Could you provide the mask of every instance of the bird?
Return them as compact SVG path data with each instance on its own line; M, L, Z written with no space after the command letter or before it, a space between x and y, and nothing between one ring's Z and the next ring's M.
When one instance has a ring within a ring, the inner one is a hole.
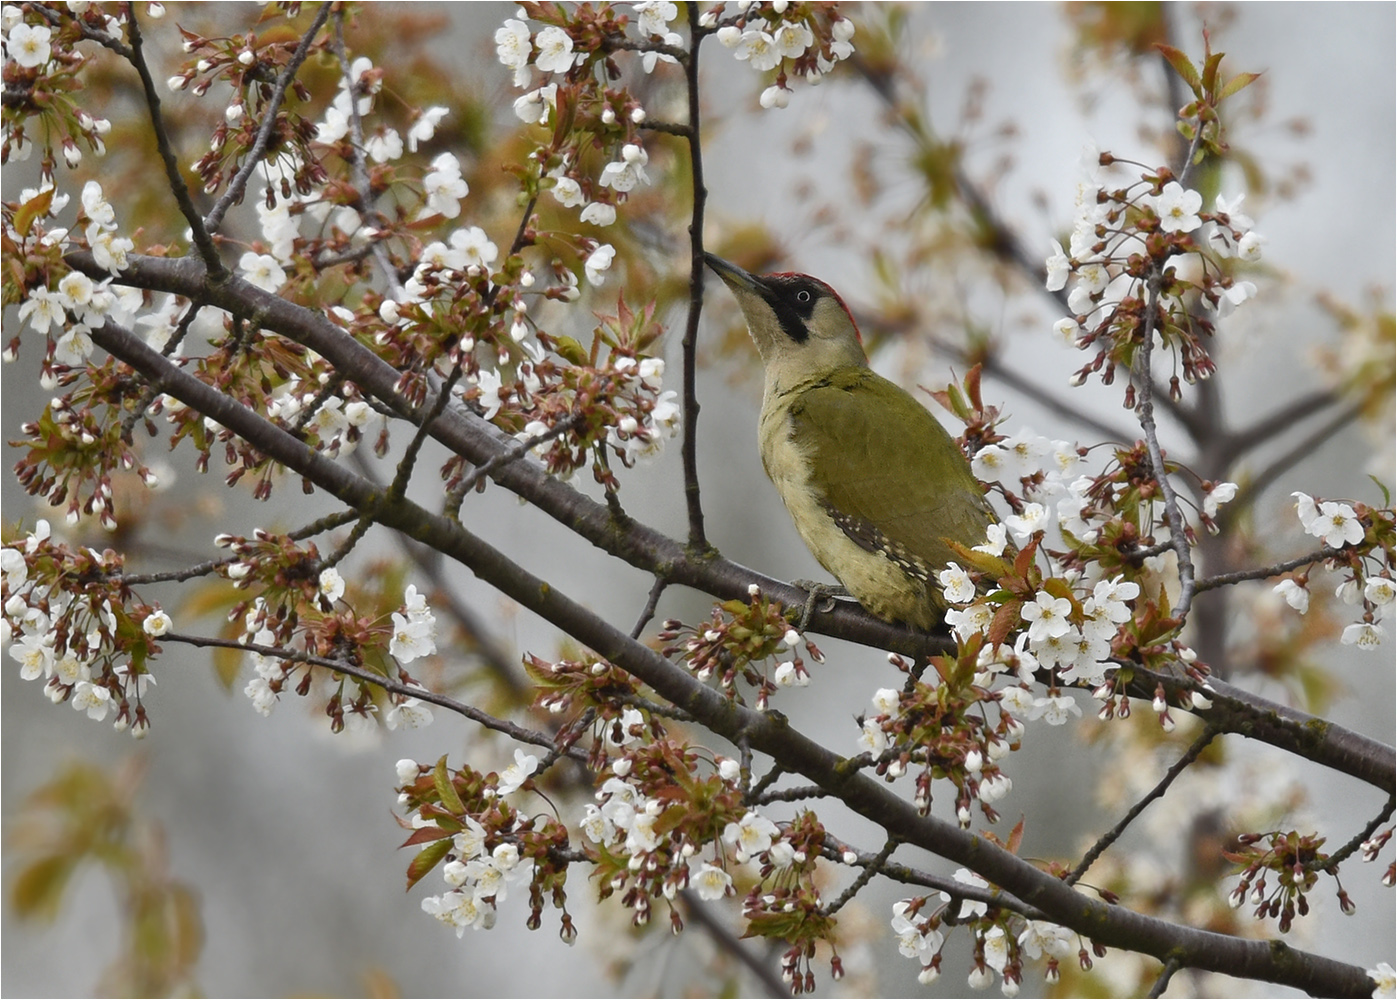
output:
M934 415L902 388L871 370L856 322L840 295L826 282L797 272L754 275L715 255L705 253L705 261L731 291L741 309L763 365L764 387L758 439L764 469L779 493L801 538L819 563L874 617L928 631L942 624L947 606L936 576L958 557L951 543L970 548L985 544L988 526L998 521L962 450Z

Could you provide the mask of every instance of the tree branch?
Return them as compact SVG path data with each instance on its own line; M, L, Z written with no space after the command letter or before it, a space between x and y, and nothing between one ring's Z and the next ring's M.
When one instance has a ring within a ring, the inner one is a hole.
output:
M663 574L671 584L683 585L722 599L749 599L748 588L753 583L788 608L803 608L806 591L717 556L693 556L685 546L637 520L618 525L605 505L591 500L531 462L513 462L496 469L491 478L602 550L650 575ZM258 314L261 325L316 351L356 384L404 419L412 419L416 411L397 394L398 372L320 314L267 293L236 277L220 285L209 287L197 258L164 259L131 254L120 283L203 299L233 313ZM1208 693L1226 692L1229 707L1198 714L1224 732L1241 733L1392 791L1396 768L1392 748L1336 725L1214 680ZM914 658L951 652L955 645L948 635L923 633L879 620L851 601L840 601L832 610L813 613L809 630ZM484 464L509 446L512 439L462 406L450 406L432 426L433 438L474 464ZM1178 677L1157 675L1136 666L1131 694L1149 700L1159 682L1176 691L1185 690ZM67 255L69 264L99 280L109 275L84 251ZM107 349L104 331L97 330L93 339Z
M1343 554L1343 550L1325 546L1316 552L1288 560L1271 566L1233 572L1205 578L1197 582L1196 591L1201 592L1250 580L1265 579L1277 576L1295 569L1339 556Z
M509 597L642 681L720 736L768 755L828 790L856 812L881 826L888 835L962 864L1046 913L1049 918L1102 944L1142 952L1164 960L1175 957L1188 966L1272 982L1334 996L1368 996L1373 986L1362 968L1291 948L1281 941L1250 941L1179 925L1093 900L985 839L936 818L919 815L916 809L875 779L847 769L844 759L792 727L782 716L755 712L733 703L532 574L458 524L402 498L386 504L381 493L328 458L167 361L134 336L109 321L92 336L107 351L138 370L165 392L215 419L349 506L372 510L378 523L436 547Z

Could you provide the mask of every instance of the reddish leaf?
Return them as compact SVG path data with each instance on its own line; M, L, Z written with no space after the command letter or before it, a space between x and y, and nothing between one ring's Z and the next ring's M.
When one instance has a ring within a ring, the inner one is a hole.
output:
M1007 848L1010 853L1017 855L1024 835L1025 825L1025 819L1021 814L1021 818L1012 830L1008 839Z
M452 836L450 832L435 826L427 826L414 829L412 833L399 847L401 848L448 838Z
M1020 611L1023 603L1018 600L1011 600L997 610L992 620L987 639L991 646L1003 644L1008 635L1020 621Z
M1156 44L1156 48L1195 93L1201 95L1201 81L1197 70L1185 54L1176 48L1163 44Z

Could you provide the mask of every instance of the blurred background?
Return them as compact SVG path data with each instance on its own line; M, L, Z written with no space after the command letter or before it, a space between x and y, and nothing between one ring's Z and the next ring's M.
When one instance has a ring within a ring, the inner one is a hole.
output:
M330 736L324 717L292 697L264 720L241 693L246 675L225 690L205 653L172 647L157 666L153 733L141 743L48 700L11 665L2 674L6 892L14 891L16 817L22 802L72 764L143 767L134 814L151 868L192 887L205 938L194 977L206 995L655 995L755 988L736 973L701 932L674 939L661 927L633 942L626 911L582 904L594 891L580 878L569 884L581 937L572 949L559 942L552 910L538 933L525 931L526 898L509 898L494 929L457 938L420 912L425 886L405 894L393 789L398 758L464 760L487 771L505 766L513 748L440 711L430 729L368 737ZM1232 71L1265 70L1230 138L1267 171L1268 185L1244 203L1267 242L1261 295L1229 319L1217 348L1227 415L1235 427L1325 382L1323 355L1351 349L1325 296L1356 311L1391 310L1394 268L1394 7L1383 3L1171 5L1173 42L1197 58L1205 24ZM1088 145L1148 163L1161 162L1156 139L1171 126L1162 101L1162 70L1083 46L1093 20L1088 5L910 4L898 43L938 133L963 142L965 170L1038 258L1069 225ZM718 248L755 225L771 234L782 267L822 276L881 331L891 295L873 252L901 253L916 240L888 221L908 218L926 191L907 175L908 145L869 86L837 76L814 88L798 83L788 109L759 110L760 79L712 43L705 53L707 244ZM713 289L705 316L699 459L710 538L724 554L779 579L821 577L762 472L755 441L760 375L722 291ZM1112 785L1128 796L1138 781L1081 739L1084 728L1034 725L1008 770L1014 781L1001 834L1023 813L1030 817L1026 856L1071 855L1119 814L1100 804ZM918 297L916 316L994 337L1012 366L1067 399L1067 377L1084 359L1049 336L1053 310L1024 280L1010 295L978 265L949 256L899 271L899 287ZM99 868L76 871L51 922L20 921L6 905L0 992L57 997L93 993L123 947L119 895ZM643 607L650 580L599 555L501 489L472 500L490 541L611 621L627 628ZM216 530L247 532L279 516L174 455L165 490L149 496L140 537L121 540L161 569L208 558ZM1376 437L1357 425L1325 441L1263 497L1256 520L1282 525L1276 553L1308 549L1289 510L1289 491L1376 500L1369 473L1392 483L1390 408ZM836 985L818 968L821 993L959 995L968 956L962 942L948 950L943 982L923 989L887 934L891 901L906 894L876 882L841 918L849 980ZM879 652L827 641L813 685L782 699L781 710L841 753L856 753L856 723L874 690L901 682ZM1291 942L1366 967L1393 959L1393 903L1374 866L1349 865L1345 885L1359 911L1344 919L1324 886ZM1310 798L1295 808L1339 844L1380 809L1378 793L1278 752L1228 741L1248 780L1304 783ZM512 128L510 81L494 57L493 33L513 4L440 5L443 28L425 44L498 108L495 124ZM1323 661L1339 681L1324 716L1387 743L1393 742L1394 692L1391 644L1376 655L1326 647ZM504 650L556 657L558 634L465 574L448 571L453 591L480 615ZM685 531L678 441L659 460L623 476L623 499L632 515L679 538ZM875 367L908 385L943 386L965 366L890 328L876 339ZM1090 431L987 378L985 395L1012 414L1006 428L1092 442ZM1153 850L1161 873L1179 866L1207 831L1171 828L1169 798L1146 814L1155 842L1131 835L1124 850ZM2 368L5 440L44 406L30 355ZM1128 427L1117 393L1094 384L1069 395L1088 414ZM829 829L864 849L877 850L876 830L859 819L821 810ZM186 8L175 3L149 43L172 68ZM51 516L5 476L5 524ZM672 588L658 617L704 618L710 601ZM657 258L683 268L684 232L648 233ZM1199 788L1226 810L1259 789ZM670 385L678 386L678 311L667 346ZM1272 699L1289 697L1285 682L1238 678ZM1113 989L1131 990L1140 969L1122 956ZM33 179L7 167L4 198ZM307 521L318 498L297 499L296 523ZM341 569L373 572L368 549ZM1222 182L1229 196L1245 189L1240 169ZM947 865L907 852L909 863L947 872ZM1179 976L1170 996L1203 987ZM1270 987L1210 987L1276 996ZM1243 596L1264 605L1269 586Z

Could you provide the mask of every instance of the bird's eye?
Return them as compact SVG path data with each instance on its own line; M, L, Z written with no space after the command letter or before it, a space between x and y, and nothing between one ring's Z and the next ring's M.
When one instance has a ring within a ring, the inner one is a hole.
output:
M796 295L797 301L803 304L811 302L812 296L809 290L801 289Z

